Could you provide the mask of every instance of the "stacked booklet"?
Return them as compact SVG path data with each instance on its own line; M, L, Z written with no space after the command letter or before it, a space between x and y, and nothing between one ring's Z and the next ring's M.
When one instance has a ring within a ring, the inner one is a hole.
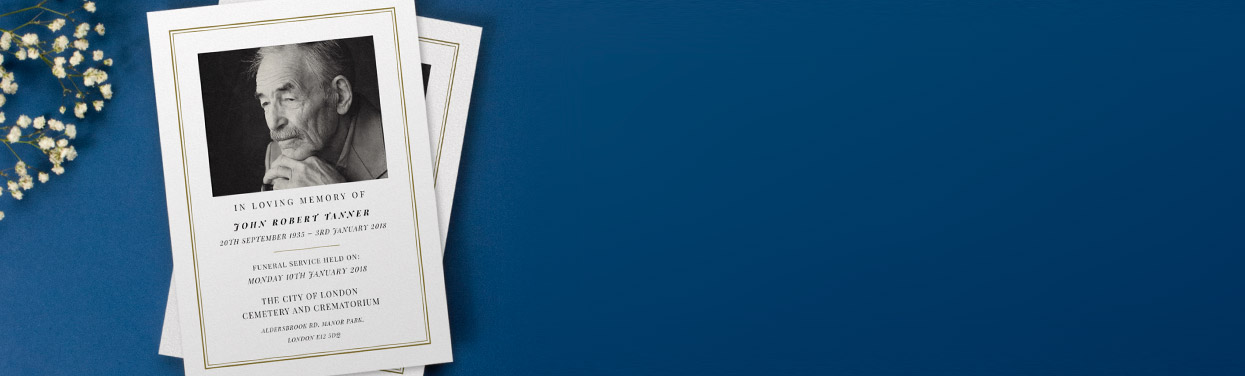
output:
M148 19L174 267L159 354L183 358L187 375L259 375L423 374L422 365L451 362L451 342L441 257L449 222L481 33L478 27L419 17L411 0L225 0L222 5L148 13Z

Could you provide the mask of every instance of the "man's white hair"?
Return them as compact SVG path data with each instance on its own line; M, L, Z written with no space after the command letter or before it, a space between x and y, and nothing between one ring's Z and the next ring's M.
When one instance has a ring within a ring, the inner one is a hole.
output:
M260 48L250 62L249 73L253 76L257 73L260 65L264 59L270 55L292 49L302 54L304 58L300 59L304 64L311 77L316 77L319 85L310 85L325 90L325 94L334 92L332 86L332 79L339 75L345 77L349 82L354 83L353 70L353 59L349 50L341 43L335 40L322 41L264 47Z

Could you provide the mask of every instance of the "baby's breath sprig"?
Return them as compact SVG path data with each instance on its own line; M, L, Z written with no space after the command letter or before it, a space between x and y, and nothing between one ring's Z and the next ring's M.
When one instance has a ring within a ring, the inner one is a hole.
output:
M0 199L7 190L8 196L20 201L36 182L47 183L53 175L64 174L66 162L75 160L78 154L71 142L77 137L77 125L65 122L86 118L88 111L101 112L114 95L107 71L113 64L113 59L98 49L91 50L91 40L105 36L106 29L103 24L86 22L90 15L96 12L96 2L82 0L80 9L61 11L49 6L49 0L42 0L33 5L0 14L0 24L13 18L22 23L10 29L0 28L0 142L9 153L0 152L0 166L5 166L4 155L10 155L14 158L13 167L0 169ZM16 96L19 88L17 77L5 67L6 61L9 65L41 62L61 89L61 102L47 111L19 114L11 123L2 110L9 96ZM0 220L4 219L5 213L0 210Z

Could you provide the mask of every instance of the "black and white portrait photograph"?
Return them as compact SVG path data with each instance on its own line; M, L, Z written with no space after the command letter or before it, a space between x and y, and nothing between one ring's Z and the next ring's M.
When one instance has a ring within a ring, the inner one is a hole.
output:
M367 36L198 54L212 190L213 197L270 190L279 190L387 178L388 174L378 88L374 44L371 36Z

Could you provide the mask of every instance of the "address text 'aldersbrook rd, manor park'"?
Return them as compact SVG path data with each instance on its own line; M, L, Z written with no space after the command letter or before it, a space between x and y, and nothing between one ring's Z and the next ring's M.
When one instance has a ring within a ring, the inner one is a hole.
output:
M352 209L348 210L339 210L301 213L297 215L262 216L253 220L232 223L232 231L273 228L287 225L304 224L362 218L371 216L370 209ZM221 247L301 238L311 236L328 236L386 228L386 223L366 223L332 227L326 227L304 231L280 232L252 236L224 239L219 242ZM355 191L351 192L337 193L232 204L234 212L253 211L291 206L310 205L364 198L365 191Z

